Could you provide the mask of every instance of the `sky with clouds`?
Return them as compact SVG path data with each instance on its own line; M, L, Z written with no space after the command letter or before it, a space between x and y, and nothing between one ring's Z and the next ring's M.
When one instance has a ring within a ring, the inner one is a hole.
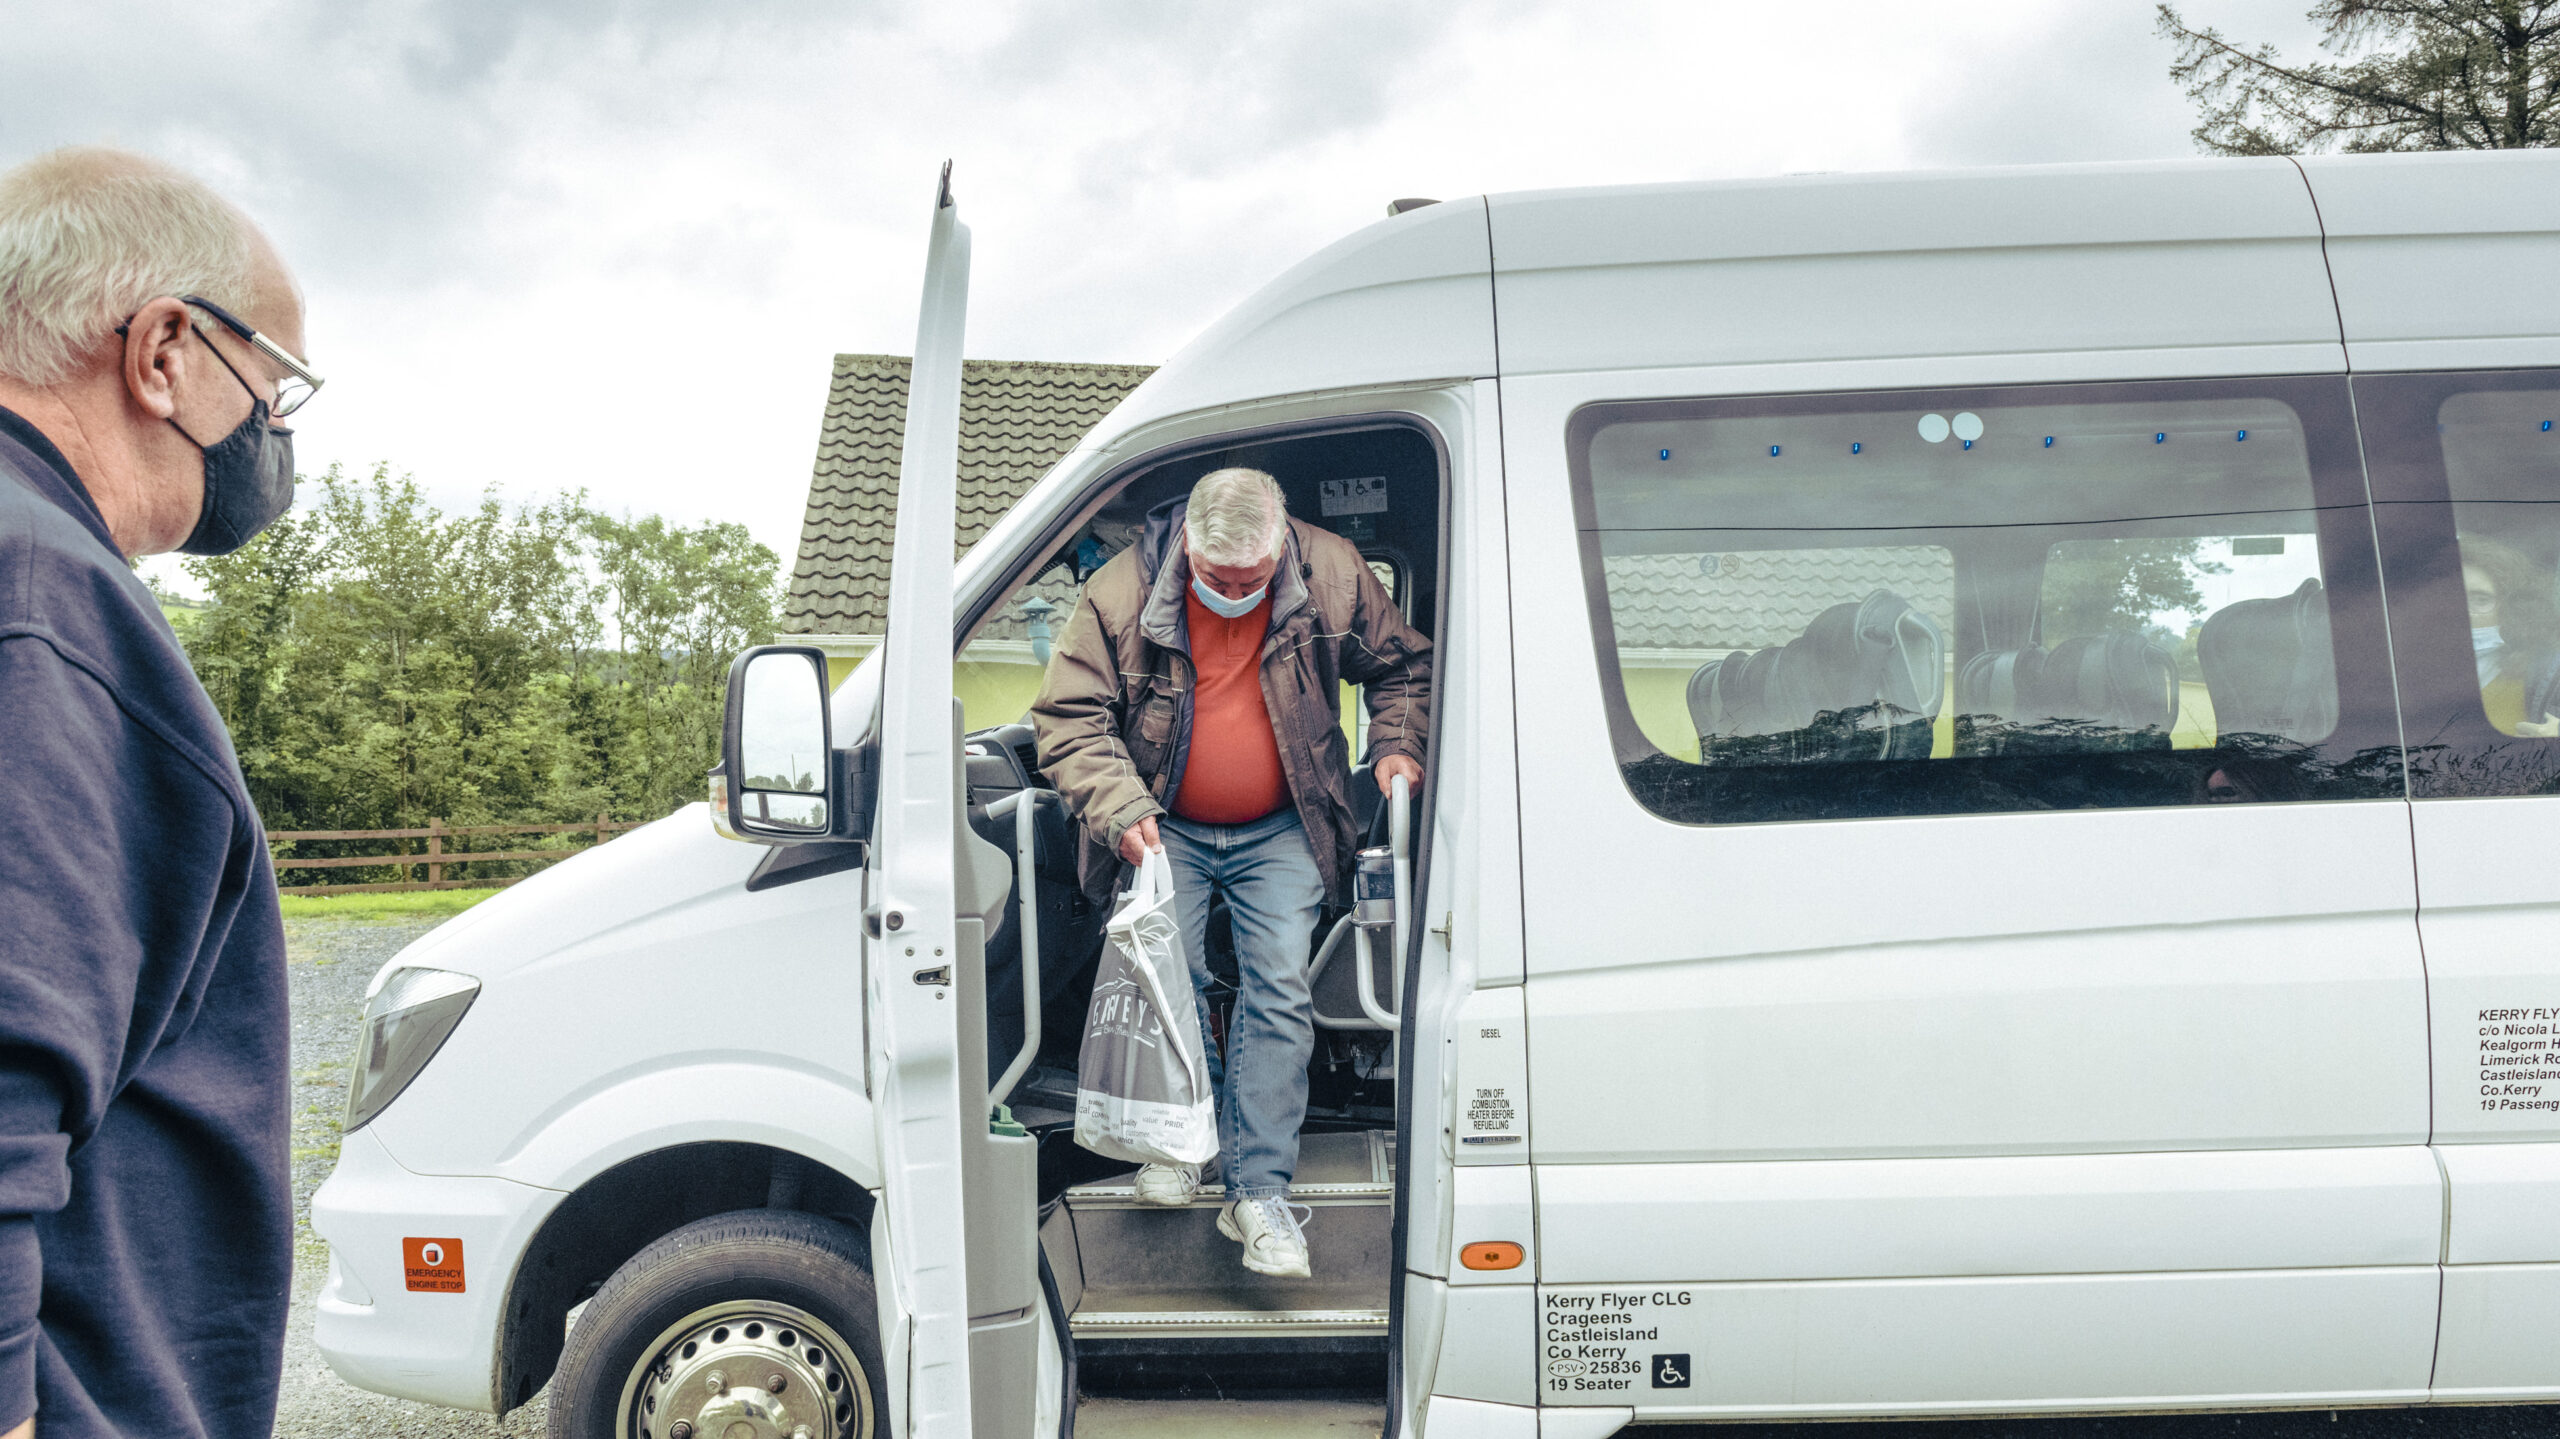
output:
M297 421L305 470L390 462L454 508L492 487L513 501L580 487L606 509L742 522L786 559L794 546L833 353L910 349L934 175L946 156L976 242L968 353L985 358L1154 362L1304 253L1378 218L1391 197L1782 173L2185 156L2192 122L2146 0L1805 0L1314 0L1218 7L1177 0L722 0L239 0L226 6L87 0L15 7L0 59L0 167L66 143L117 143L188 166L244 205L276 238L308 292L310 358L331 385ZM2307 0L2187 0L2190 19L2308 53Z

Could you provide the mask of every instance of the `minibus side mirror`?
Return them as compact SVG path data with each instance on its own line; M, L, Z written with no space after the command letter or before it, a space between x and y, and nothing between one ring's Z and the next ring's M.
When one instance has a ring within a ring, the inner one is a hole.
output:
M709 775L714 826L727 837L767 844L802 844L868 838L876 771L876 750L865 744L857 754L834 750L824 652L810 646L774 645L747 649L732 664L722 729L721 764Z

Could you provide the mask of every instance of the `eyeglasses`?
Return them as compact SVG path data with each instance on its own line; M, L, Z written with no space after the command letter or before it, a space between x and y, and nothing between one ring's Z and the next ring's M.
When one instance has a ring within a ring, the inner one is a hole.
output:
M199 296L179 296L182 303L204 311L266 358L287 372L286 377L278 382L276 398L269 407L270 418L280 419L297 412L326 382L298 358L274 343L225 309Z

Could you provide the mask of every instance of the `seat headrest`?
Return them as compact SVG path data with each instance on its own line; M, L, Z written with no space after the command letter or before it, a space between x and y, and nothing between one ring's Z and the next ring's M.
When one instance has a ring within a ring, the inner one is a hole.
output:
M2198 658L2221 735L2266 734L2305 744L2323 738L2336 726L2338 705L2329 615L2322 581L2312 577L2288 596L2235 602L2206 619L2197 637Z
M1825 714L1861 716L1858 727L1899 726L1934 719L1944 699L1944 640L1937 625L1894 592L1878 589L1860 601L1839 603L1820 612L1798 636L1781 645L1707 661L1691 674L1684 697L1703 746L1719 737L1779 735L1806 729ZM1907 753L1908 743L1889 747L1894 753Z

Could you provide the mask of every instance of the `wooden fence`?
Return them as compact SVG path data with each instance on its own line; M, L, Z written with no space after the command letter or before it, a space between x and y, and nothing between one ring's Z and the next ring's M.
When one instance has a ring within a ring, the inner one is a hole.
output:
M333 894L501 887L518 882L524 874L445 879L445 870L473 864L552 862L580 853L647 821L614 821L601 812L593 820L559 824L451 826L432 818L424 828L322 831L268 831L269 845L314 841L424 841L420 850L307 858L275 858L272 863L282 879L281 871L398 866L404 878L396 881L326 884L279 885L281 894ZM586 836L586 844L533 850L482 850L447 846L449 842L478 836L533 834ZM407 879L411 869L424 869L424 880Z

